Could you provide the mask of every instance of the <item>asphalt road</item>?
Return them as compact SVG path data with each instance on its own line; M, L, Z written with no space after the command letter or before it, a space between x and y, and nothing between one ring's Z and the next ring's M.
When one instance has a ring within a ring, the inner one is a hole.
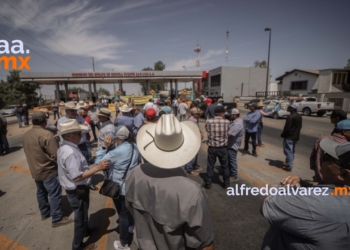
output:
M17 124L12 124L10 131L9 142L13 152L0 159L0 222L0 242L5 238L7 243L12 240L12 244L17 242L28 249L70 249L73 230L73 225L55 229L51 228L50 221L41 222L35 195L35 184L29 173L22 147L22 140L25 129L17 130ZM211 190L206 190L213 222L216 250L241 249L253 250L260 249L264 235L268 227L268 223L259 213L260 206L264 196L227 196L222 186L221 176L215 173ZM112 249L113 241L119 238L115 230L117 217L113 205L104 197L95 192L91 192L91 201L90 210L92 226L100 225L100 231L92 237L91 241L98 241L98 250L107 249ZM330 134L333 128L328 117L313 117L303 117L303 127L301 137L297 147L297 154L304 157L308 158L315 140L318 138L319 134ZM275 120L271 118L264 118L264 124L263 141L281 148L281 140L280 135L286 119ZM202 146L199 155L199 165L206 169L206 148ZM253 186L253 182L242 175L235 184ZM260 151L261 158L253 160L264 161L264 154L270 152L274 153L275 149L267 148ZM205 170L199 176L189 177L202 185L205 174ZM70 215L71 211L67 202L65 195L63 195L64 210L66 215ZM93 179L94 184L101 185L103 181L100 174L96 174ZM251 162L252 158L239 156L239 161ZM272 167L264 167L263 172L268 170L281 171ZM19 166L19 168L8 171L10 166ZM246 110L241 109L242 118L246 114ZM249 167L254 171L260 170ZM133 245L132 250L136 249Z

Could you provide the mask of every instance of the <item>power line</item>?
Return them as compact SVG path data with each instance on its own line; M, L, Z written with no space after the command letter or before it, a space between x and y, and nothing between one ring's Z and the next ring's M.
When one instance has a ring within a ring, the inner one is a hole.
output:
M70 53L73 54L70 50L66 49L64 46L52 39L47 35L51 40L57 44ZM32 7L30 3L29 4L30 8L35 11L35 14L39 16L41 16L41 13L36 10ZM89 62L85 59L84 59L80 56L74 55L78 58L79 58L86 63L90 64L90 62ZM45 32L41 32L44 33L46 36L46 33ZM77 49L78 50L81 52L82 52L81 50ZM5 1L10 5L6 0ZM13 6L10 7L14 8ZM22 14L21 15L24 17ZM33 25L35 26L34 23ZM38 29L40 30L39 27Z
M71 63L76 65L76 64L67 59L56 53L51 50L47 46L43 44L35 38L19 27L12 22L1 14L0 15L1 16L6 20L17 27L19 29L26 34L32 38L40 44L49 50L53 53L65 60L69 62L71 62ZM76 66L80 67L79 65Z
M56 65L69 71L70 71L72 70L60 65L44 56L36 52L28 46L27 47L31 50L29 51L33 52L43 58L55 64ZM6 34L0 30L0 34L1 33L6 36L14 40L15 39L10 36Z

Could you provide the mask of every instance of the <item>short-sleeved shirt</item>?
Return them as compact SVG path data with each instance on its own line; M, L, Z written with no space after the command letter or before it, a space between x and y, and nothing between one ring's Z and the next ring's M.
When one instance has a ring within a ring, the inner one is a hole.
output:
M342 250L346 250L350 249L350 235L349 231L350 225L350 215L349 211L350 205L350 201L349 197L339 196L318 196L314 195L306 196L299 195L281 196L269 196L265 201L263 207L263 214L270 224L270 228L266 232L261 250L278 250L285 249L294 250L307 249L328 250L333 249ZM335 189L329 189L329 192L333 192Z
M161 111L165 112L165 114L170 114L171 112L171 107L169 106L163 106L161 109Z
M178 112L182 115L185 115L186 113L186 109L187 111L188 107L186 103L182 102L182 104L181 102L178 108Z
M221 118L223 117L217 116L215 118L207 119L206 122L205 127L208 134L208 146L215 147L222 147L227 146L228 137L228 133L230 122L226 119Z
M78 146L70 142L63 140L62 146L58 149L57 153L58 173L59 181L62 187L67 190L74 190L79 185L89 185L91 182L91 178L88 178L79 182L75 182L72 180L82 175L82 173L89 170L88 164L85 158L79 149Z
M152 250L160 249L165 250L182 250L195 249L210 245L214 238L212 222L208 206L207 197L204 191L198 183L189 179L181 168L169 169L164 169L158 168L150 164L142 164L129 171L126 181L126 203L130 212L131 210L135 220L136 237L136 244L143 249Z
M106 120L108 121L103 122L99 131L98 142L98 149L101 149L103 146L105 137L109 134L113 134L115 128L111 120Z
M130 133L133 133L135 129L134 126L134 117L133 117L128 114L123 113L123 115L116 117L115 121L114 122L114 126L116 127L120 126L124 126L128 129Z
M228 142L227 147L236 150L237 152L239 148L240 148L244 133L244 126L243 121L241 118L237 118L230 124L228 133L232 136L228 137Z

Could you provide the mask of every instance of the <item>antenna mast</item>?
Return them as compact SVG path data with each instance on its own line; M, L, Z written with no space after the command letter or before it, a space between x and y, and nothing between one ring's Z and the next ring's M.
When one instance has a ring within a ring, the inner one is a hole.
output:
M229 39L229 32L227 29L226 36L227 40L226 47L226 64L228 67L228 57L229 49L228 51Z
M196 70L199 71L200 69L200 65L199 54L201 50L201 48L199 44L197 42L197 45L195 49L194 50L197 54L196 66Z

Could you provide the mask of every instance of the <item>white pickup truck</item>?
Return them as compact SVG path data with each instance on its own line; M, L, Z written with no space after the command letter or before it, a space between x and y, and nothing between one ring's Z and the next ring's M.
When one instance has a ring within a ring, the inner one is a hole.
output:
M309 116L314 113L318 114L316 115L318 116L322 116L328 111L333 111L334 109L334 103L332 102L317 102L317 99L313 97L304 97L302 101L299 102L297 101L299 105L298 112L302 112L304 116Z

